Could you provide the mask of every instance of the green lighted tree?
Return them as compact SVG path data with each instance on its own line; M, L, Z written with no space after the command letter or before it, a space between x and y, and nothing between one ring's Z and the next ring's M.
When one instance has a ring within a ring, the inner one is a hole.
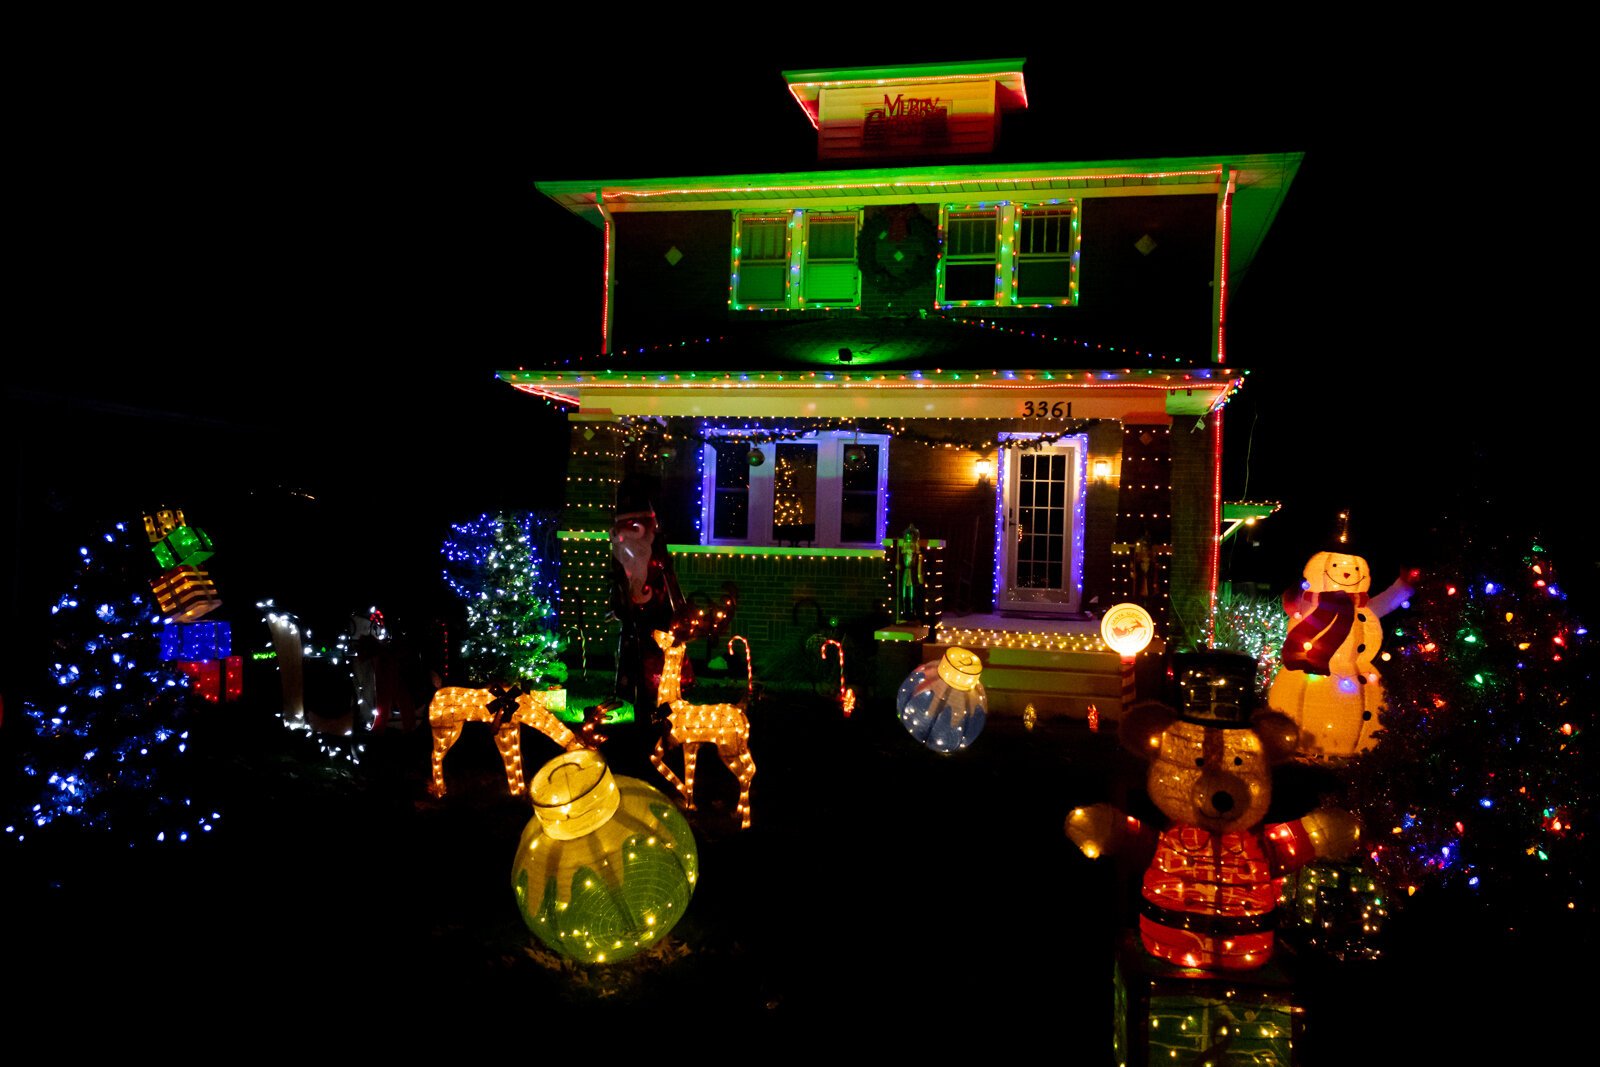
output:
M486 545L476 588L461 588L466 600L466 627L461 660L474 680L479 683L529 686L566 680L566 668L559 658L564 641L548 627L554 611L549 601L540 595L540 563L532 548L526 525L511 515L494 516L491 537Z

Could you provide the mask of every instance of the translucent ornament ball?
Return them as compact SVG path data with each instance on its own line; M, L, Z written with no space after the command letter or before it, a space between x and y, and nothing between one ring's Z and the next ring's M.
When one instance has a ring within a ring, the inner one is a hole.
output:
M914 738L936 752L948 754L967 748L984 728L987 698L981 679L982 663L976 654L963 648L951 647L941 659L925 662L911 672L899 687L896 702L899 719Z

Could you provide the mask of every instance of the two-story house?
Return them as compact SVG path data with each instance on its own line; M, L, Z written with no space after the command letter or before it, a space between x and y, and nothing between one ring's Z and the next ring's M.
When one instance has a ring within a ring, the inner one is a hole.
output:
M994 709L1072 715L1120 708L1119 660L1100 639L1098 616L1119 601L1145 605L1162 637L1204 634L1215 594L1224 510L1220 485L1222 409L1244 378L1226 362L1228 286L1260 245L1301 160L1298 154L999 164L991 160L1007 116L1027 107L1022 60L784 73L792 95L817 129L818 169L806 172L537 183L538 191L591 223L604 247L600 351L500 372L509 385L567 406L571 429L562 559L561 625L583 636L591 658L607 648L607 537L617 485L626 474L649 476L685 592L709 597L731 580L741 591L737 627L759 651L782 657L830 623L912 649L898 660L928 658L951 642L980 652Z

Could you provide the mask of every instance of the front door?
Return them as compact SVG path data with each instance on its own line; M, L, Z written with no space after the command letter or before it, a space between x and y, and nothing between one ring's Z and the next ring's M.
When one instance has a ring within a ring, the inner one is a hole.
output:
M1000 537L1000 577L996 608L1004 614L1059 614L1077 612L1080 607L1082 579L1083 498L1087 435L1075 435L1044 443L1017 442L1002 451Z

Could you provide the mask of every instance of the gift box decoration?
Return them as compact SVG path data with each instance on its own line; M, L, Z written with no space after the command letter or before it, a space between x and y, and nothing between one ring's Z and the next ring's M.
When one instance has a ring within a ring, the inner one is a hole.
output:
M199 622L195 623L177 623L163 627L160 637L160 658L164 661L184 660L197 661L225 659L231 655L231 626L225 622Z
M175 664L189 679L195 692L209 702L213 703L237 701L242 694L243 668L241 656L230 656L226 658L200 661L179 661Z
M148 540L153 543L160 541L176 528L187 524L181 509L162 508L143 516L144 525Z
M208 535L199 528L180 524L171 530L164 538L153 543L151 547L160 566L165 570L178 566L195 566L209 559L214 553L214 546Z
M1337 960L1376 960L1382 956L1384 926L1388 916L1385 891L1377 871L1356 860L1340 861L1323 858L1290 873L1283 879L1279 910L1282 939L1304 952L1317 952Z
M151 580L151 585L162 613L174 622L193 622L221 605L221 601L207 572L197 567L181 566L167 571L160 578Z
M1129 1067L1177 1063L1220 1063L1277 1067L1300 1063L1306 1014L1284 962L1277 957L1258 970L1226 975L1170 965L1143 952L1137 937L1125 936L1118 949L1114 973L1114 1062Z

